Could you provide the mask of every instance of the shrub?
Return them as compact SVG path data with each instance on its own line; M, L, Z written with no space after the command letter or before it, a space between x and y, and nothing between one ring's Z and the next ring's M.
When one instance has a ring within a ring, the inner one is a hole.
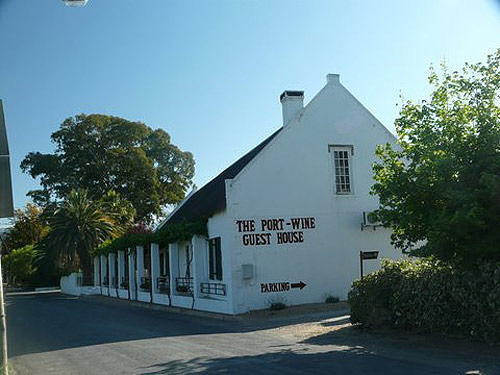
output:
M351 308L351 322L374 326L388 325L409 330L413 329L426 332L456 334L465 335L489 341L500 341L500 262L479 262L466 267L431 259L422 259L415 261L406 260L394 261L383 260L381 269L364 277L363 281L359 280L354 282L348 297Z
M325 303L329 304L327 303L337 303L341 300L338 297L329 295L329 296L326 297L325 302Z
M269 309L272 311L274 311L286 309L286 304L281 302L274 302L273 304L272 302Z
M32 274L37 270L36 263L40 257L40 252L35 249L33 245L27 245L21 248L13 250L7 255L3 259L8 276L16 284L23 284L27 282Z

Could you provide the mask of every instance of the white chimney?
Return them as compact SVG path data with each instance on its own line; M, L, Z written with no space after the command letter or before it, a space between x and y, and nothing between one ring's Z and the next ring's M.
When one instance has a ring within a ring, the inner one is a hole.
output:
M286 126L290 121L293 118L303 109L304 93L303 91L293 91L285 90L280 96L280 101L282 104L283 126Z
M340 75L338 74L327 74L327 83L340 83Z

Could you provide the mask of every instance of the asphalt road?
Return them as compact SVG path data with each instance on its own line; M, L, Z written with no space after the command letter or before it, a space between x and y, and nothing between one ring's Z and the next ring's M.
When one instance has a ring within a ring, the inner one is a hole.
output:
M365 333L348 325L345 320L335 318L301 324L287 320L230 322L161 311L131 305L126 302L93 297L77 298L56 294L7 296L9 355L16 374L185 374L198 373L223 374L464 374L468 371L478 370L487 375L500 374L500 351L498 347L470 343L463 341L436 340L418 336Z

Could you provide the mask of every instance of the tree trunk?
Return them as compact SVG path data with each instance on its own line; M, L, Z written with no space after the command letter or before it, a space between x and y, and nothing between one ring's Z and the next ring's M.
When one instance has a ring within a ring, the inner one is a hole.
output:
M80 266L83 272L83 276L84 280L88 278L91 278L92 274L92 269L91 260L89 255L87 251L82 249L79 249L78 254Z

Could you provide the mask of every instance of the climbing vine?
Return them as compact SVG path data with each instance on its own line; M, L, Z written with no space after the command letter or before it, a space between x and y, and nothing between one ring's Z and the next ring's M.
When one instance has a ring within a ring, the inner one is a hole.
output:
M154 232L132 233L127 233L115 239L106 241L92 252L92 256L105 255L121 250L130 249L135 250L135 246L146 245L152 243L157 243L161 246L180 241L186 241L191 239L195 235L207 236L208 235L206 218L191 222L185 222L169 224Z

